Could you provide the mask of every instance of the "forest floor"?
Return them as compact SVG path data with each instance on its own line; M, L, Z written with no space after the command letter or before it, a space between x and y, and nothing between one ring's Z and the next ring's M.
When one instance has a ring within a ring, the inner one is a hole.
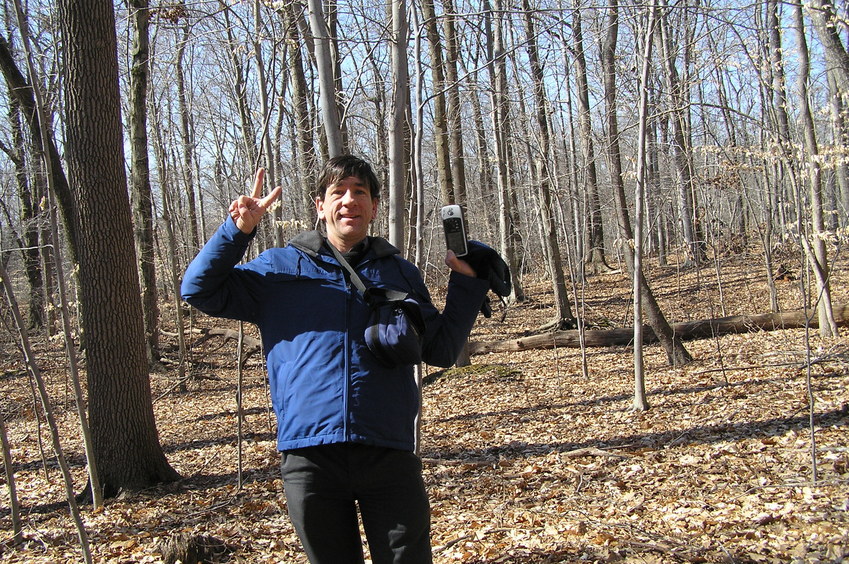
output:
M426 366L421 454L432 507L432 538L435 562L841 562L849 559L849 328L844 326L841 337L821 340L816 330L759 331L686 342L694 362L673 369L658 344L646 347L644 361L650 410L633 411L633 355L630 347L587 348L585 377L580 349L568 348L474 355L470 367L441 371ZM184 477L179 482L110 499L99 513L83 507L83 518L96 562L160 562L165 541L177 535L205 536L224 545L218 562L306 562L286 513L261 358L250 357L245 374L241 488L238 483L235 343L211 340L192 350L192 381L186 391L175 391L176 367L151 374L160 439L171 465ZM81 562L81 555L56 463L49 461L45 480L30 385L8 329L0 342L0 405L8 427L24 527L22 543L13 547L6 487L0 495L0 562ZM670 322L770 311L761 257L754 253L728 256L697 270L650 264L650 281ZM530 273L526 279L527 300L478 322L471 339L480 342L520 337L545 323L553 315L550 285ZM50 382L65 451L70 456L77 490L86 484L83 454L59 341L37 343L37 357ZM593 275L574 299L589 324L604 328L629 324L630 284L624 274ZM849 257L838 254L831 285L834 303L849 303ZM798 280L778 282L782 310L798 310L802 303ZM797 275L800 271L798 257L790 253L781 260ZM201 318L198 325L235 328L230 322ZM177 359L173 338L166 357ZM44 448L49 451L49 437L41 426Z

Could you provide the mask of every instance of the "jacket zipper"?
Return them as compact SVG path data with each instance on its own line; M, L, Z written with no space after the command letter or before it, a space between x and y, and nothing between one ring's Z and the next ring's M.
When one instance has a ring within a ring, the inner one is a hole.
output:
M344 345L344 364L345 376L344 387L343 410L343 423L344 437L346 442L350 442L351 438L349 425L350 421L350 412L351 374L351 344L349 332L351 309L351 297L352 285L343 272L341 272L343 283L346 290L345 313L345 328L343 341Z

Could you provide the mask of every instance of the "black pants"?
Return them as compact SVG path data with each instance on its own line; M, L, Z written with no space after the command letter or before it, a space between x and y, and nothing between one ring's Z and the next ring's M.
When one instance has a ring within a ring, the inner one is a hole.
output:
M281 467L289 514L297 533L312 564L356 564L364 561L357 515L358 504L373 564L430 564L432 560L430 541L430 511L422 476L421 461L414 453L393 449L346 443L291 450L283 453Z

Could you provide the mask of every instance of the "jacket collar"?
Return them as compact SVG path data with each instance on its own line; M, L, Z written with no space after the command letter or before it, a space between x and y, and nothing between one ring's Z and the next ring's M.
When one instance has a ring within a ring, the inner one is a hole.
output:
M304 252L314 258L322 254L322 248L325 242L325 236L318 231L306 231L298 234L289 241L290 245ZM381 258L401 253L398 249L382 237L369 237L369 248L364 259L369 258Z

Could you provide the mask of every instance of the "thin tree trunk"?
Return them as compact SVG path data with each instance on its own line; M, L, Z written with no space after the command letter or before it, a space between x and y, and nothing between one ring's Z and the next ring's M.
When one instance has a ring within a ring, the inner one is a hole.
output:
M260 101L260 109L263 122L261 141L265 154L264 167L266 171L266 181L270 187L278 186L277 177L277 170L272 143L272 135L269 130L271 118L271 106L269 102L269 83L267 77L265 63L263 56L263 42L259 42L259 36L254 36L253 46L257 69L257 83ZM263 28L261 16L261 0L255 0L254 5L255 27L258 33ZM281 229L271 228L271 236L274 247L282 247L284 243L283 238L283 233ZM274 223L282 221L282 206L275 206L272 212L275 222L266 222L266 225L274 225ZM272 50L269 60L274 61L276 57L276 42L272 42ZM254 164L253 169L260 168L261 159Z
M633 241L633 256L626 249L625 256L633 258L630 262L634 300L634 389L633 410L646 411L649 407L646 391L643 355L643 341L642 308L645 286L642 270L642 245L643 205L647 175L646 156L648 109L648 83L653 43L652 39L657 11L653 0L649 7L645 31L642 35L643 46L639 93L638 116L639 121L636 172L635 215L635 232L628 239ZM607 111L613 172L619 172L619 178L614 177L613 182L620 185L620 229L626 234L631 231L621 178L621 165L618 141L618 125L616 117L615 58L618 30L618 0L612 0L609 10L608 31L602 46L602 66L604 70L605 94L608 104ZM645 297L652 296L649 290Z
M538 184L537 188L540 206L539 213L543 235L543 241L549 261L549 269L555 301L555 318L549 326L558 329L575 326L575 319L567 292L562 257L557 238L555 219L552 208L550 180L554 174L549 168L549 160L553 152L550 139L550 126L548 118L548 101L545 92L544 74L537 50L536 35L532 9L529 0L522 0L522 6L526 29L527 48L533 82L537 131L541 144L534 162Z
M504 12L500 0L495 0L494 9L490 8L489 0L484 0L484 11L487 18L487 43L490 80L492 92L492 114L497 166L498 217L501 255L510 267L512 283L512 294L509 301L522 301L524 297L516 254L517 252L515 231L517 226L513 222L510 193L511 189L511 155L509 145L510 133L508 88L503 31ZM489 28L489 23L494 23L494 29Z
M11 448L8 438L5 421L0 417L0 443L2 443L2 451L6 481L9 498L9 509L12 526L12 533L11 544L14 545L19 543L22 539L22 527L20 513L20 504L17 494Z
M244 65L237 55L239 48L233 35L229 15L232 7L223 0L219 0L219 4L223 13L227 38L228 51L233 69L233 76L232 81L234 92L235 103L238 109L244 145L247 161L253 164L258 162L258 149L255 138L252 114L247 97L247 86L245 82L245 74Z
M456 28L457 18L453 0L442 0L443 10L443 26L445 41L445 76L447 95L447 119L451 173L455 202L465 207L467 206L467 194L464 147L463 142L463 123L461 114L460 91L460 81L458 75L458 61L460 57Z
M624 184L619 138L615 57L618 38L618 0L611 0L608 8L607 31L601 45L601 64L603 72L608 163L611 171L611 184L614 190L619 228L621 237L633 245L633 251L625 250L624 257L635 288L634 297L635 317L644 313L648 323L661 342L671 365L678 366L690 362L692 358L679 338L675 335L655 298L641 267L642 245L642 218L635 217L635 227L632 231ZM642 37L645 42L640 94L640 115L639 142L637 156L637 191L635 195L635 208L641 212L647 189L648 169L646 145L648 137L648 69L653 45L651 37ZM656 6L650 6L648 18L647 30L653 31L656 15ZM641 316L635 327L641 327Z
M6 38L0 35L0 67L6 80L11 95L15 96L19 102L30 130L31 137L38 149L49 154L49 161L52 167L48 172L52 177L54 187L63 223L69 242L71 260L76 262L78 255L78 244L79 236L74 216L75 205L66 175L61 165L62 159L50 130L46 135L42 135L40 122L37 116L35 99L32 88L16 65Z
M389 138L389 242L399 249L405 249L404 234L406 230L404 212L406 197L407 160L405 135L406 131L406 114L409 92L408 81L407 43L408 29L406 15L406 0L391 0L391 23L392 37L391 48L392 82L391 115Z
M28 369L36 383L43 410L47 419L51 435L53 449L63 477L66 497L71 515L76 527L85 563L89 564L93 563L87 533L75 497L73 486L73 478L62 448L58 428L42 376L32 352L30 344L8 274L4 267L0 263L0 283L2 287L17 327L21 350Z
M594 274L610 270L606 260L603 221L603 216L601 208L591 121L587 64L583 41L581 10L581 0L573 0L572 27L573 40L570 48L576 65L576 77L579 125L582 153L586 170L586 185L589 209L587 210L589 251L585 258L586 268Z
M307 84L304 72L304 63L301 48L301 41L297 19L294 9L294 2L285 2L281 10L284 20L285 36L288 43L288 51L289 55L288 64L290 74L292 107L295 123L295 133L294 154L296 166L297 183L300 188L305 209L310 209L313 204L311 196L313 180L317 172L317 157L314 147L314 138L312 126L313 120L309 110Z
M470 92L469 103L471 110L474 127L475 151L478 172L477 181L479 191L472 195L467 194L468 199L475 199L482 203L483 209L477 210L473 208L469 209L469 216L473 218L480 215L484 216L484 231L479 236L491 241L495 233L494 227L485 210L490 210L494 200L491 190L494 185L491 162L489 158L490 152L487 133L484 123L483 112L480 99L477 92ZM472 84L477 82L477 71L473 71L471 80Z
M140 277L148 362L152 365L159 360L159 298L157 289L153 229L153 200L151 192L147 129L147 94L149 79L149 20L150 16L148 0L128 0L131 20L134 26L134 40L132 54L132 66L130 71L129 118L131 161L131 198L134 220L134 231Z
M319 80L319 94L320 104L327 144L328 156L333 157L343 154L345 150L341 126L341 120L336 101L336 80L334 74L331 39L321 0L308 0L309 18L310 27L314 41L315 58Z
M693 179L691 145L689 138L688 120L685 114L690 102L686 93L686 85L681 82L675 63L669 20L671 11L667 5L666 0L661 0L663 11L659 16L658 29L660 36L661 55L664 67L671 112L670 112L673 140L671 147L678 189L679 215L685 242L689 251L688 261L702 262L705 257L704 244L698 236L695 221L697 207L693 197Z
M185 49L190 37L190 29L188 23L184 23L182 28L183 34L182 38L178 39L175 77L178 94L178 105L180 116L180 133L183 152L185 188L188 209L187 226L190 248L194 249L199 248L198 220L194 178L194 141L191 110L187 99L186 84L183 67Z
M162 199L162 222L165 227L169 278L174 291L172 294L174 302L175 324L177 330L179 355L178 370L178 381L183 382L186 377L186 365L188 361L188 357L185 333L185 326L182 302L179 290L179 280L182 270L178 265L176 236L173 227L174 223L172 206L170 194L172 189L167 158L161 134L163 127L155 106L152 107L154 126L154 153L157 161Z
M439 178L442 205L457 204L452 171L450 145L448 127L446 96L446 85L441 40L435 12L433 0L422 0L421 5L424 26L427 34L432 76L432 96L434 107L433 123L437 173Z
M822 188L822 173L819 161L819 153L814 123L809 101L808 85L810 64L801 4L792 8L798 39L798 57L799 61L798 88L799 105L806 160L804 164L808 171L810 187L810 208L812 227L810 240L811 250L805 245L806 253L816 279L817 294L816 299L819 322L820 335L824 338L837 335L837 327L834 323L830 287L828 282L829 270L826 242L824 235L826 230L823 215ZM805 244L805 233L800 231L800 237ZM800 207L799 214L803 213Z
M828 82L830 89L830 104L832 123L833 147L838 150L849 147L849 123L847 123L847 114L849 106L849 100L848 95L838 87L838 80L833 71L828 73ZM849 228L849 160L842 158L833 163L836 188L835 199L837 203L834 207L834 225L830 229L835 230L840 227Z
M20 243L22 258L25 272L30 289L30 300L28 310L28 329L36 332L44 328L46 321L46 295L41 260L42 256L40 238L41 230L38 219L38 203L41 199L38 188L41 183L37 178L32 184L29 180L27 166L27 145L22 128L22 117L21 105L18 99L9 95L8 113L13 147L2 147L15 169L15 177L20 203L20 220L23 232ZM12 223L11 212L6 214L10 227ZM7 88L11 93L11 88L7 81ZM8 260L9 255L2 260ZM45 251L45 257L49 252Z

